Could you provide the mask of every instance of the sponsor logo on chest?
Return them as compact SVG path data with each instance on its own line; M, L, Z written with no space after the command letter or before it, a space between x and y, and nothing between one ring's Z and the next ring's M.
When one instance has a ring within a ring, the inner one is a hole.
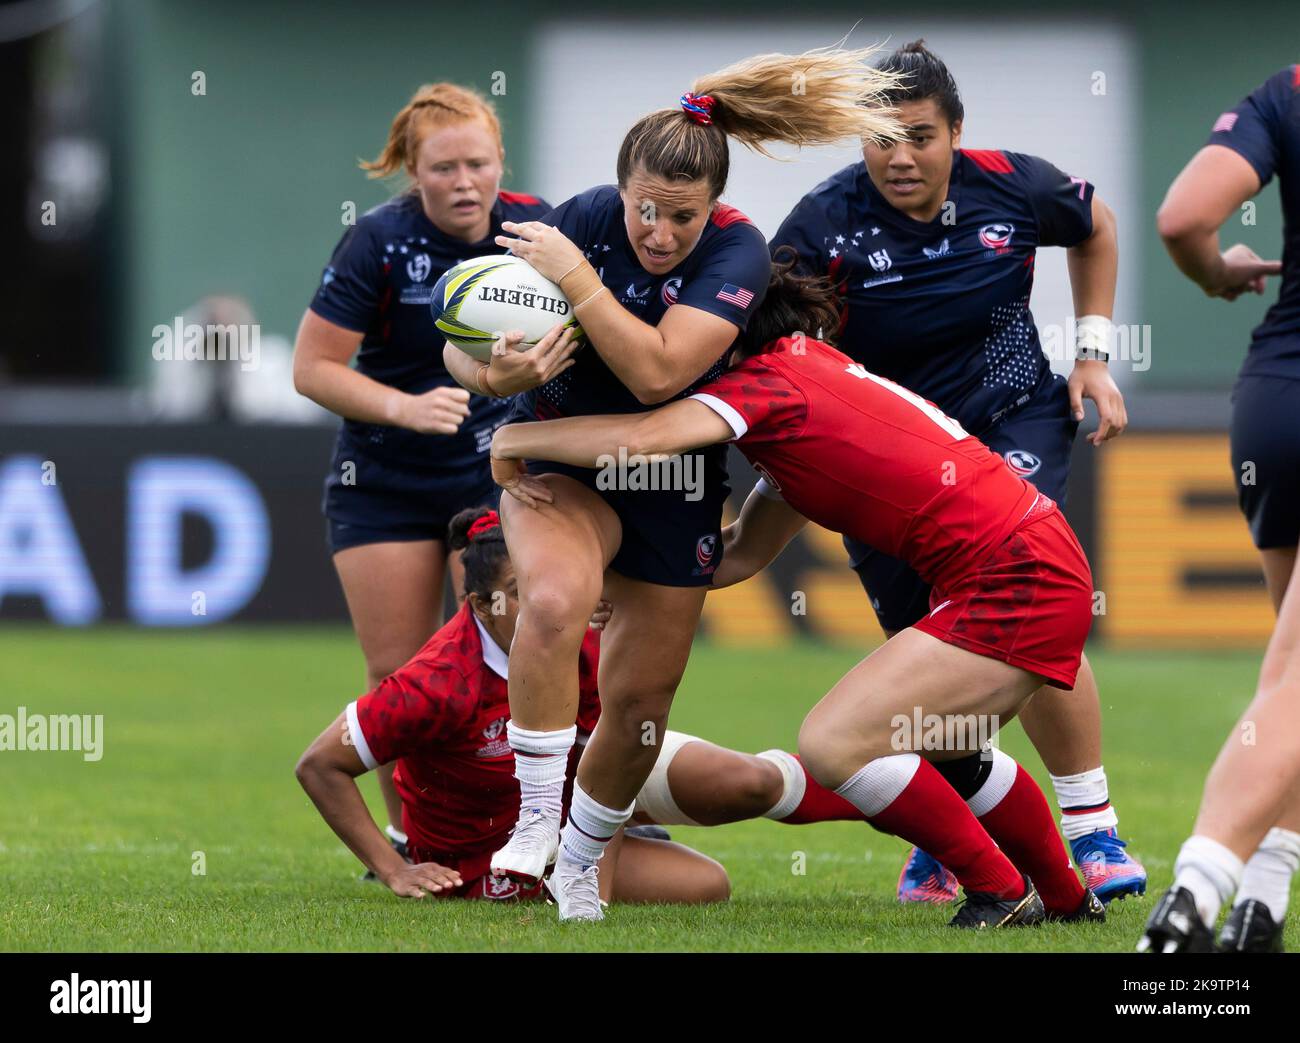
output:
M505 736L507 717L501 717L491 722L481 733L485 743L476 752L476 757L483 759L495 759L513 755L508 740Z

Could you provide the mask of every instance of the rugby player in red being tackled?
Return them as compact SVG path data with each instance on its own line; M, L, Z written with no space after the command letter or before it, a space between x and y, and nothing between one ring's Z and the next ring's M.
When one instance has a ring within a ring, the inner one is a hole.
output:
M508 653L519 609L515 575L496 512L484 507L464 510L450 522L449 546L463 552L466 599L459 612L405 665L346 708L301 757L296 776L331 827L365 865L397 895L505 899L540 897L542 889L488 873L490 860L515 823L519 800L513 753L506 738ZM852 804L809 779L797 757L777 749L751 757L678 732L666 732L654 771L636 799L638 823L713 825L762 816L792 824L864 818ZM730 895L727 874L719 863L681 844L631 835L617 839L602 860L600 899L606 902L704 902L725 900ZM395 849L373 821L355 780L359 775L396 760L394 777L403 805L402 827L408 838L405 853ZM600 633L593 628L581 647L579 733L590 734L601 712L596 686ZM570 782L578 755L571 756Z
M764 476L723 538L724 556L712 583L719 588L748 578L768 564L809 519L908 562L933 588L930 612L856 665L808 714L799 737L799 754L812 779L849 800L872 825L929 851L955 874L967 897L951 924L973 928L1034 923L1045 918L1102 920L1104 908L1071 865L1044 795L1030 776L1000 749L933 749L899 735L895 719L981 719L991 731L1014 717L1042 684L1072 688L1091 621L1092 579L1082 548L1056 506L935 406L801 331L835 330L839 319L831 289L824 279L796 275L792 261L778 261L762 305L736 343L727 371L683 400L639 414L577 417L502 427L493 438L493 470L497 483L528 506L550 503L549 487L528 473L524 461L536 458L582 467L599 467L602 457L672 455L732 440Z

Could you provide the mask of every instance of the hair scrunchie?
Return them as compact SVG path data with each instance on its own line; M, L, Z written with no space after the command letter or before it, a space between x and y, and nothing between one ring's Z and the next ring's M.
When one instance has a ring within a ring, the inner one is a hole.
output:
M681 107L695 123L706 126L712 123L711 113L716 100L710 95L695 95L689 91L681 96L680 103Z
M500 526L500 520L497 510L489 510L474 521L467 531L467 540L472 540L483 535Z

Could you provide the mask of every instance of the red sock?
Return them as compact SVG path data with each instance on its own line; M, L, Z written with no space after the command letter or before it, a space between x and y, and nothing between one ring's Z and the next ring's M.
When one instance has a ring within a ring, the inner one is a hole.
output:
M954 789L930 763L910 753L871 761L838 790L858 806L878 807L878 781L886 764L902 765L914 758L919 766L903 790L882 810L867 817L868 821L879 830L899 836L928 852L949 868L968 891L990 892L1002 898L1016 898L1024 893L1024 881L1021 873L998 847Z
M801 801L792 813L778 820L787 824L797 825L831 821L865 821L865 816L852 803L833 791L822 786L808 774L797 755L791 755L799 764L805 779L805 791Z
M1041 790L1030 775L1017 763L1015 781L1002 799L990 810L979 817L978 821L1016 866L1031 878L1048 912L1067 913L1075 911L1083 901L1085 889L1066 852L1050 808Z

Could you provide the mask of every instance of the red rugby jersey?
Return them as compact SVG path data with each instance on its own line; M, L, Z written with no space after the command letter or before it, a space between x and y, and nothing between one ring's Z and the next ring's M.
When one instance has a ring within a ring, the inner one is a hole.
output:
M463 858L498 849L517 820L520 796L505 728L509 717L507 679L508 658L476 620L467 602L404 666L347 707L346 718L359 755L369 769L396 760L395 783L403 802L403 827L411 843L430 851ZM580 655L580 701L577 724L580 735L594 729L600 711L596 687L599 633L588 630Z
M1039 496L1034 487L1012 473L1001 459L930 403L900 385L872 373L829 345L810 339L781 338L765 353L749 358L691 396L712 408L732 426L737 446L788 504L811 520L904 560L932 586L957 576L986 557L1016 528Z

